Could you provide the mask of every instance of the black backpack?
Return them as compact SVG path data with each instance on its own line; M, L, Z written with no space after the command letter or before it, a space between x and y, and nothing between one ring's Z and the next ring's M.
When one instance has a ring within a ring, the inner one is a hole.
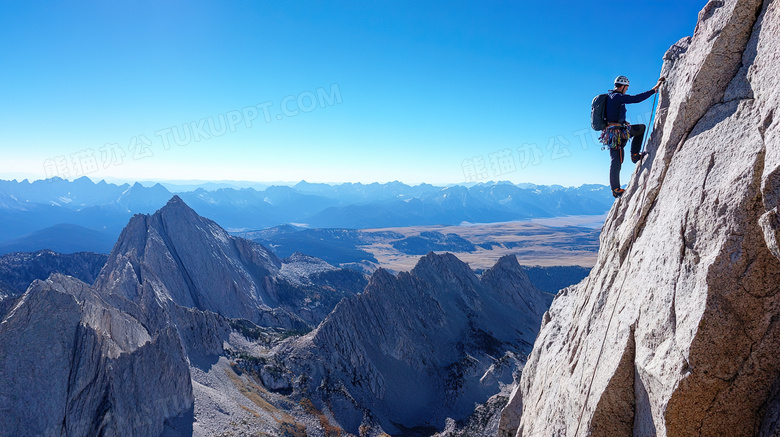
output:
M594 130L599 131L603 130L607 127L606 112L606 106L608 98L608 94L600 94L593 98L591 112L591 126Z

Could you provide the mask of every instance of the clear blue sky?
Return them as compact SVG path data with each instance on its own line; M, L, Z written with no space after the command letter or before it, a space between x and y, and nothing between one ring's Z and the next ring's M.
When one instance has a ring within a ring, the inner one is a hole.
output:
M589 105L593 96L610 88L616 74L631 78L630 94L644 91L655 84L666 48L694 30L697 14L706 1L348 1L325 2L233 1L3 1L0 22L0 179L55 176L127 179L357 182L456 183L493 180L576 186L586 183L608 183L608 154L590 140L584 150L580 140L589 129ZM629 121L650 113L651 101L629 107ZM625 164L623 183L632 170Z

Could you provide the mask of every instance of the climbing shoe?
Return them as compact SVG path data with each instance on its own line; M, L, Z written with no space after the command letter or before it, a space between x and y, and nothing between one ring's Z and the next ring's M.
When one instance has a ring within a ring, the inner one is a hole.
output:
M615 198L622 196L625 191L625 190L621 188L617 188L612 190L612 193Z
M640 153L633 154L631 155L631 159L633 163L636 163L645 158L643 157L649 154L646 152L638 152Z

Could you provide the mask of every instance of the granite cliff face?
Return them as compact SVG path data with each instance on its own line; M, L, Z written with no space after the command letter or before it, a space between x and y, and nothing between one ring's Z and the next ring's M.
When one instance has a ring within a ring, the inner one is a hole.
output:
M134 303L115 296L102 296L82 282L70 277L55 274L45 281L35 281L0 325L0 435L8 436L29 435L117 435L140 436L160 435L165 427L165 420L190 411L194 405L187 359L175 327L167 323L161 307L144 311Z
M482 403L498 392L503 384L511 384L515 373L536 334L539 320L553 296L540 291L532 285L513 256L504 257L492 268L479 277L465 264L450 254L438 255L431 253L421 259L412 271L394 276L381 269L375 272L364 292L343 300L315 331L279 349L275 358L293 375L304 375L291 384L297 393L306 393L319 408L328 409L345 430L356 433L361 429L380 429L393 435L408 429L435 431L444 428L446 417L461 419L473 413L475 403Z
M500 436L761 436L780 435L780 230L780 144L776 111L780 103L780 5L777 1L733 0L708 2L702 11L693 36L679 41L665 54L662 74L668 78L661 91L656 122L648 145L651 155L635 172L622 199L615 203L604 225L598 262L584 281L559 293L545 318L520 382L502 416Z

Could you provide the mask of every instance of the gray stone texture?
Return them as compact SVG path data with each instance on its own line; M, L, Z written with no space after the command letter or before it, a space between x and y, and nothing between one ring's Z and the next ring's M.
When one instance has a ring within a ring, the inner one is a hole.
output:
M76 279L55 274L46 281L36 281L0 325L0 436L36 435L49 436L112 435L143 436L160 435L165 420L191 408L193 400L188 363L174 326L144 324L140 308L130 302L124 302L122 311L107 301L88 286Z
M625 194L611 209L602 231L599 258L588 278L558 294L545 318L519 384L502 416L500 436L748 436L777 434L778 412L777 390L780 365L780 257L778 253L778 203L780 199L780 145L774 113L780 102L780 7L777 1L732 0L709 2L700 13L694 36L680 40L666 53L661 74L668 78L661 90L657 118L647 145L651 155L634 173Z

